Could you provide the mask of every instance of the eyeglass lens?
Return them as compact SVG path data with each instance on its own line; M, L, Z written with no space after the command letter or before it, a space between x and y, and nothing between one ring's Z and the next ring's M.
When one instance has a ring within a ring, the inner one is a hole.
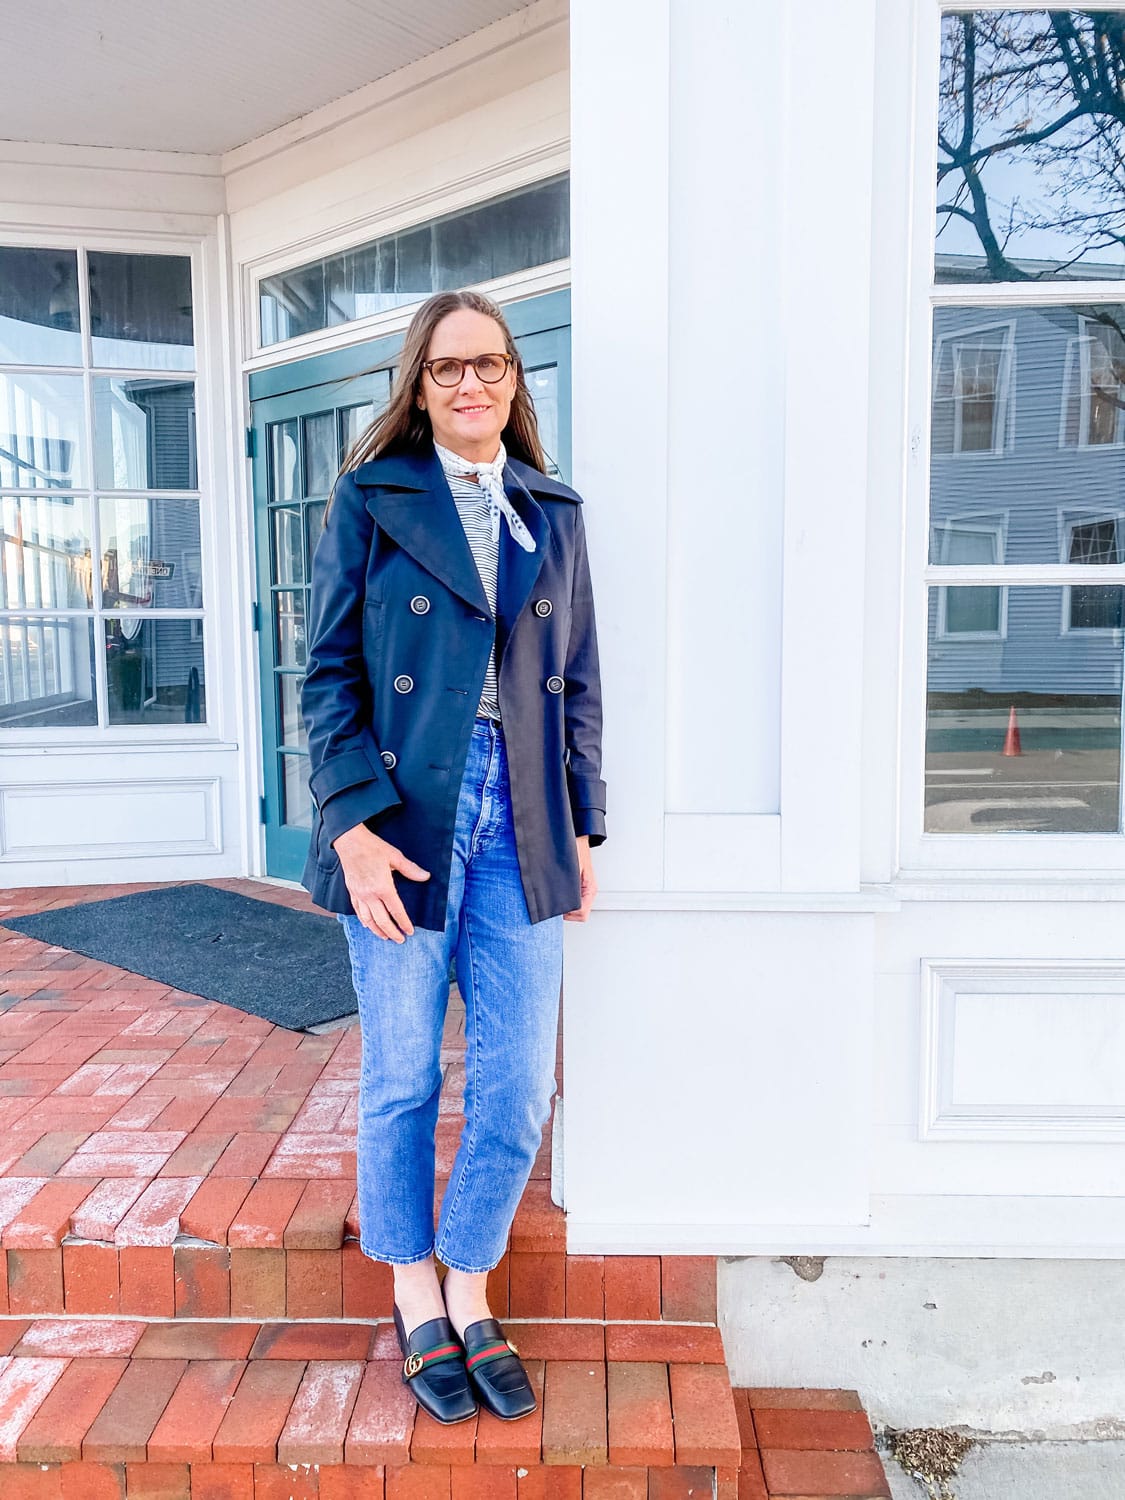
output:
M454 386L462 381L465 365L473 365L479 378L486 383L495 383L502 379L506 371L508 362L505 356L497 354L484 354L469 360L449 357L432 362L429 366L432 377L439 385Z

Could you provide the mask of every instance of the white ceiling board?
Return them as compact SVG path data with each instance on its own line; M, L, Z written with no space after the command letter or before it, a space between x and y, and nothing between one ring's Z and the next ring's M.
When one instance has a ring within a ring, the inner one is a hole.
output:
M226 0L39 0L35 6L0 0L0 17L6 62L0 100L0 140L218 154L235 148L528 6L524 0L315 0Z

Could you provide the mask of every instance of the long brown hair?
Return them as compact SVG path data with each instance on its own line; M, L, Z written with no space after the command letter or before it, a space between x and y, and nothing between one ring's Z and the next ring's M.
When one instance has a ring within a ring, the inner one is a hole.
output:
M469 309L493 319L502 331L506 352L512 357L517 379L508 421L500 436L507 453L546 474L547 462L540 441L534 407L516 345L501 310L491 298L473 290L460 290L435 293L418 308L408 327L389 403L358 437L345 456L341 468L342 474L383 453L426 450L434 441L429 414L417 406L416 397L422 382L422 366L435 328L445 316L460 309Z

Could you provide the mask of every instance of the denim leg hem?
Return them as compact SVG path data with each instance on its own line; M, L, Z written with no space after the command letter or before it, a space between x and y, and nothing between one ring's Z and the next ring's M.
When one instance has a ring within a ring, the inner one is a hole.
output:
M381 1253L370 1249L361 1242L360 1247L362 1252L367 1258L395 1265L404 1265L413 1264L425 1260L434 1253L434 1245L420 1254L404 1257Z
M435 1252L437 1258L449 1269L454 1269L467 1274L477 1274L491 1270L499 1264L499 1260L483 1266L473 1266L457 1263Z

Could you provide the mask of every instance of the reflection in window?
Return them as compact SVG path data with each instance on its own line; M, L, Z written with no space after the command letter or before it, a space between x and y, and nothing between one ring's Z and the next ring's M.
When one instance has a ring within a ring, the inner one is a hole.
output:
M937 589L931 589L927 687L925 830L930 833L1047 832L1117 832L1119 824L1122 653L1120 637L1113 634L1071 634L1062 628L1063 590L1057 587L1008 587L1006 639L993 641L940 639L937 632ZM1119 608L1120 589L1091 587L1088 594L1105 596L1094 605L1106 616Z
M112 497L99 500L102 550L101 582L103 607L110 609L147 608L200 609L203 604L202 596L199 503L196 499L146 497Z
M1066 561L1076 564L1111 565L1123 562L1121 542L1121 517L1111 516L1100 518L1068 521L1066 529ZM1069 585L1065 592L1065 608L1068 630L1118 630L1125 622L1123 611L1123 591L1119 588L1078 585Z
M938 454L999 451L1005 446L1012 326L1006 326L939 338L933 393L933 451Z
M72 496L0 496L0 609L19 608L86 608L92 603L92 574L88 500Z
M0 725L16 729L87 726L98 724L95 685L93 621L90 617L26 618L11 616L0 620Z
M195 369L190 256L0 246L0 728L20 732L95 726L205 723L200 499L161 493L198 488L194 376L177 373ZM22 369L19 365L75 365L73 373Z
M943 17L938 128L936 270L937 281L1007 281L1052 278L1104 279L1125 276L1125 243L1120 232L1125 205L1125 118L1121 106L1121 79L1125 72L1125 36L1117 10L1037 9L951 12Z
M83 386L80 375L51 375L0 371L0 487L12 489L66 489L85 485Z
M202 642L194 628L197 621L136 616L104 621L109 723L114 724L176 724L205 722L204 669Z
M938 635L994 635L1004 632L1004 591L1001 587L946 586L939 595ZM986 517L961 517L947 521L941 528L939 554L942 563L959 565L990 565L1002 562L1003 520Z
M1072 538L1061 521L1088 522L1118 514L1125 494L1125 443L1108 442L1121 418L1123 388L1092 380L1089 371L1099 368L1089 350L1096 343L1125 381L1125 342L1111 355L1125 321L1125 308L1115 303L1004 307L1003 321L982 328L980 307L942 305L933 309L934 330L929 562L934 563L1053 564L1099 560L1096 538L1087 530ZM1003 518L1003 544L990 557L985 540L974 541L965 531L964 518L987 513ZM1103 414L1113 406L1113 428Z
M1101 309L1097 317L1079 316L1079 332L1068 343L1064 401L1064 444L1068 446L1091 446L1125 443L1125 336L1122 331L1120 309Z
M115 368L191 370L194 366L191 261L187 256L91 251L88 256L90 321L94 365Z
M432 220L333 256L261 280L259 291L262 346L268 345L422 300L433 292L477 284L564 258L569 254L569 180L559 176Z
M79 328L79 301L77 255L73 249L61 250L32 247L0 246L0 362L34 365L80 365L82 361Z
M193 382L146 379L97 377L94 382L95 478L99 488L176 490L195 489L198 485L195 421L195 388Z

